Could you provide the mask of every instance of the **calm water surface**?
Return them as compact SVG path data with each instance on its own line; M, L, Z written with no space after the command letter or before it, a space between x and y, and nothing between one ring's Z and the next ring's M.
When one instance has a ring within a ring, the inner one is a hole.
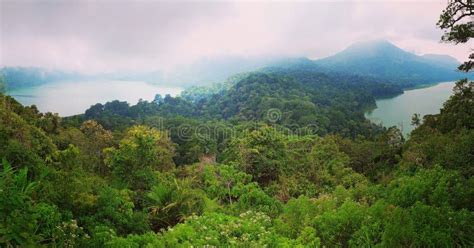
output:
M104 103L108 101L117 100L126 101L132 104L138 103L139 98L150 101L154 99L155 94L159 94L163 95L168 94L174 96L180 93L183 89L176 87L161 87L143 82L131 81L79 81L77 82L64 82L48 84L37 87L33 87L7 92L25 106L35 104L40 111L58 113L62 116L68 116L82 113L92 105L98 103Z
M452 95L452 89L456 83L453 82L444 82L430 87L404 91L404 94L397 96L393 98L376 100L377 108L370 112L366 113L367 118L376 123L380 123L386 127L395 126L399 127L405 135L411 132L414 128L411 124L411 118L414 113L418 113L422 116L428 114L437 114L445 101Z
M26 88L9 92L7 92L24 105L30 105L35 104L43 113L48 111L58 113L62 116L68 116L82 113L92 105L96 103L104 103L108 101L117 100L126 101L133 105L141 99L152 101L156 93L163 95L168 94L175 96L181 92L183 88L175 87L161 87L143 82L129 81L80 81L78 82L64 82L44 85L37 87ZM413 126L410 125L411 117L414 113L418 113L422 115L438 113L443 104L449 97L452 93L454 82L445 82L430 87L405 91L405 93L393 98L377 100L377 108L367 113L365 116L375 123L380 123L387 127L396 126L402 129L403 133L407 134L413 130Z

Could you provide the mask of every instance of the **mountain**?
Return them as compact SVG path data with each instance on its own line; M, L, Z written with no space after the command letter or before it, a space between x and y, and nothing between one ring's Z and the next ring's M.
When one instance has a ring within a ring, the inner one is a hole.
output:
M0 73L4 76L9 90L23 87L34 86L56 81L84 79L97 79L143 81L150 83L185 87L194 86L207 86L217 83L225 82L231 76L252 71L296 73L305 72L332 74L352 76L362 76L368 79L384 83L389 83L404 87L409 87L429 83L456 80L467 76L463 73L457 72L456 69L459 63L455 58L445 55L428 54L421 56L405 51L385 40L372 41L355 43L344 50L332 56L317 60L313 60L303 57L245 57L225 56L202 59L190 64L177 66L173 69L168 71L151 71L139 72L123 71L90 75L85 76L75 73L40 68L22 67L7 67L0 69Z
M173 69L166 71L159 70L143 71L139 72L126 70L93 74L81 74L73 72L58 70L54 70L38 67L6 67L0 68L0 74L4 77L6 84L8 90L41 85L53 82L71 80L113 80L136 81L143 81L149 83L162 85L188 87L191 86L209 86L216 83L224 82L231 76L241 73L253 71L275 64L282 64L290 60L289 58L275 57L252 57L220 56L201 59L192 63L175 66Z
M464 77L466 75L456 71L457 62L454 58L444 55L429 55L419 56L404 50L385 40L376 40L372 41L355 43L344 50L332 56L314 61L315 64L328 70L333 71L374 77L386 81L406 86L412 86L420 84L454 80Z
M69 72L58 70L51 70L43 68L35 67L4 67L0 69L0 75L3 79L6 84L7 90L12 90L26 87L37 86L53 82L68 80L75 80L84 78L84 76L78 73L73 72Z
M460 62L455 58L448 55L432 54L427 54L420 56L425 59L426 62L431 63L434 65L436 65L444 67L450 69L458 67L460 64Z

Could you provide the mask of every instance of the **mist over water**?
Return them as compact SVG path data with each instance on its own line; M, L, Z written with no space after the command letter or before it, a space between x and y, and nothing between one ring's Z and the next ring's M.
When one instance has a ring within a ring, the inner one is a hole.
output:
M164 87L150 84L138 81L103 81L85 81L63 82L41 85L43 86L25 88L8 92L8 94L12 96L17 100L24 105L36 105L41 112L49 112L58 113L62 116L68 116L82 113L92 105L99 103L104 103L115 100L126 101L132 105L137 103L139 99L151 101L156 94L176 96L183 90L179 87Z
M376 101L377 108L365 114L367 118L376 123L380 123L386 127L396 126L401 129L404 135L406 136L415 128L411 124L411 118L414 113L418 113L422 116L429 114L438 114L444 103L452 94L452 90L455 84L454 82L444 82L430 87L404 91L404 94L388 99L381 99Z

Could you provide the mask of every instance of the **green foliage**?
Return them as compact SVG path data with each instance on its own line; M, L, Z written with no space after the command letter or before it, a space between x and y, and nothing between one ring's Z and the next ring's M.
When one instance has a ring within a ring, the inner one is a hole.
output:
M226 153L226 162L236 162L242 170L251 175L255 181L262 185L266 185L272 181L277 180L281 172L283 166L286 162L286 153L283 135L270 127L263 127L263 128L246 133L241 137L235 139L230 143Z
M407 209L399 208L395 208L387 220L385 230L382 236L382 244L385 246L413 246L417 247L440 246L462 246L460 247L471 246L474 242L472 237L473 232L472 228L465 228L473 219L472 213L465 210L458 211L454 211L448 208L437 208L420 203L416 203L415 205Z
M191 245L196 246L202 246L209 245L213 246L252 247L260 247L264 245L273 246L291 246L293 243L288 240L277 235L271 228L271 219L267 216L261 213L249 211L236 216L231 216L217 213L207 214L200 217L195 216L189 219L185 223L180 224L164 233L160 238L161 243L163 247L187 247Z
M28 110L30 109L25 109L18 103L11 98L6 96L0 95L0 158L6 158L14 168L32 165L31 172L38 173L37 169L48 159L52 157L56 149L50 137L45 134L44 131L34 125L36 119L41 118ZM26 118L32 118L27 122Z
M359 229L362 222L366 214L366 208L365 208L357 203L350 201L346 201L335 211L327 211L313 219L312 224L321 239L321 243L330 246L347 246L354 232Z
M177 117L184 117L205 123L210 120L245 121L263 121L269 124L278 124L295 133L307 133L324 135L328 133L337 133L349 137L354 137L359 134L366 136L372 136L382 129L372 124L364 118L364 112L367 108L375 106L375 96L402 94L401 87L382 84L372 79L354 76L345 76L337 74L325 74L310 70L298 69L270 68L261 72L249 73L233 81L223 90L199 96L198 100L187 95L193 95L192 90L181 97L172 97L168 95L156 102L141 101L132 107L125 102L115 101L103 104L97 104L86 110L84 115L73 117L66 120L79 122L94 118L107 129L122 130L136 123L149 122L160 117L166 127L168 118L172 121ZM276 115L271 116L275 108L279 111ZM191 121L185 124L196 124Z
M441 14L437 24L439 27L445 31L444 35L442 37L442 41L455 43L455 44L468 42L470 39L474 37L474 21L472 21L472 17L474 14L474 5L472 1L468 0L452 0ZM457 68L462 71L469 72L474 66L474 52L469 55L469 59Z
M25 107L9 96L0 95L0 156L3 166L0 172L0 247L12 247L273 247L474 247L473 209L474 195L473 165L474 161L473 84L467 80L461 80L439 114L415 119L416 128L407 141L396 127L386 129L372 124L364 118L363 111L375 105L374 97L400 93L400 87L357 76L320 73L311 61L299 60L286 66L279 66L235 77L222 86L212 90L191 89L181 97L157 96L154 102L140 101L134 106L118 101L94 105L82 115L63 119L51 113L41 114L35 106Z
M115 248L130 247L128 248L151 247L165 247L162 242L158 241L156 233L150 232L142 235L130 235L126 238L114 236L108 236L108 238L101 247Z
M471 177L473 174L473 167L472 169L474 149L473 132L474 125L473 110L473 82L462 80L455 85L454 93L446 103L438 115L425 116L423 124L412 133L412 136L408 143L407 151L405 154L406 167L412 167L416 165L426 167L437 164L445 168L458 170L465 176Z
M318 207L314 201L305 196L301 196L297 198L289 200L284 207L284 211L276 221L275 225L279 233L287 237L293 238L297 238L302 232L306 232L305 228L308 227L313 218L318 215Z
M389 186L387 192L387 199L393 204L402 207L408 207L413 205L418 201L431 206L444 207L450 207L456 209L472 209L471 203L474 199L474 191L472 188L474 182L471 178L467 180L456 171L449 171L437 166L431 170L424 169L417 172L412 176L402 176L392 181Z
M474 82L464 79L457 82L453 90L454 94L445 103L437 121L436 128L443 132L447 132L451 130L456 130L461 128L472 129L474 128L474 100Z
M6 84L3 76L0 72L0 94L4 94L6 91Z
M251 210L261 212L271 217L276 217L281 211L282 207L280 202L267 194L255 184L250 184L243 187L244 192L240 195L238 200L234 206L233 206L238 212L242 212L246 210Z
M175 247L204 246L259 247L265 245L275 247L381 247L472 246L473 229L468 225L473 221L474 182L472 178L472 160L473 134L470 122L470 87L459 83L455 95L447 102L439 115L425 118L406 142L397 128L390 128L369 139L363 136L352 139L344 135L314 136L311 131L296 134L289 128L274 123L231 121L207 121L178 117L147 117L144 126L121 125L113 134L96 121L74 122L58 122L56 127L44 124L45 117L33 108L26 108L7 97L2 108L1 155L13 161L13 167L6 163L1 175L1 245L14 246L47 245L65 247ZM318 106L295 101L288 106L309 110ZM128 111L123 104L115 103L107 107L118 113ZM305 112L293 111L290 119L304 122ZM189 127L194 133L184 140L185 133L177 127ZM268 99L263 101L267 108L281 103ZM258 116L259 109L241 112ZM202 131L202 123L209 123L209 130ZM231 136L224 133L235 127Z
M166 171L171 169L175 166L172 159L174 151L174 146L166 134L157 130L143 126L134 126L127 131L125 138L121 140L118 148L108 148L106 151L106 163L112 170L115 177L123 183L133 189L149 189L153 181L153 173L156 171Z
M110 147L113 143L113 136L111 132L105 129L97 122L92 120L88 120L81 124L80 131L84 134L85 138L84 143L80 144L82 146L82 150L88 155L87 157L94 159L88 162L96 166L91 169L103 175L109 174L109 169L104 163L105 155L103 151L105 148Z
M57 225L61 222L61 216L56 207L45 203L36 203L32 197L36 187L37 183L28 180L26 167L16 172L6 160L3 160L3 169L0 173L0 244L8 247L17 246L28 246L47 241L52 239Z
M80 169L69 171L65 171L49 169L50 170L45 171L46 176L39 186L38 198L44 201L54 203L65 215L69 216L72 214L79 220L84 213L88 213L93 210L93 207L97 200L97 193L102 186L106 183L105 180L92 174L87 173Z
M131 196L132 192L128 190L118 190L110 187L106 187L101 189L93 206L95 214L84 220L88 227L94 227L98 225L112 229L116 233L124 235L130 233L143 233L149 229L147 217L144 213L138 212L134 212L134 204Z
M232 204L242 195L246 192L246 188L251 182L251 176L237 169L236 167L227 165L207 165L203 167L202 176L202 186L208 196L212 199L217 199L220 203L225 204Z
M171 127L192 122L196 131L201 122L185 118L167 119L164 127L148 118L148 124L165 129L160 130L146 126L134 126L125 131L108 132L96 121L86 121L78 128L59 123L58 132L48 132L35 126L40 115L12 103L3 119L2 153L9 155L14 147L21 156L7 156L15 159L15 167L5 164L1 177L1 244L26 246L38 244L77 247L180 247L212 245L216 246L333 247L465 246L472 246L473 229L468 226L474 220L471 203L474 199L471 163L472 145L472 128L465 124L445 126L442 121L454 112L462 116L463 110L448 102L438 118L423 121L406 143L398 129L391 128L370 139L359 136L356 140L330 135L323 137L304 134L296 135L279 126L237 122L236 131L230 138L220 133L206 136L195 135L191 140L181 141L179 132ZM452 101L464 103L471 95L459 91ZM184 163L198 159L199 163L175 167L174 160ZM215 130L232 124L212 123ZM224 164L215 164L215 153ZM26 168L32 168L34 173L28 173ZM176 146L171 139L179 141Z
M27 169L22 169L17 174L7 161L3 159L3 169L0 175L1 203L0 211L2 220L0 228L1 236L1 243L10 246L16 245L31 244L39 241L37 236L33 234L37 224L29 220L33 219L31 194L35 184L27 181Z
M185 218L194 214L201 214L204 212L206 205L206 197L203 191L199 189L193 189L189 179L180 180L172 179L170 180L162 180L159 184L155 185L147 195L147 209L149 213L151 223L153 230L158 231L169 226L173 226L185 219Z

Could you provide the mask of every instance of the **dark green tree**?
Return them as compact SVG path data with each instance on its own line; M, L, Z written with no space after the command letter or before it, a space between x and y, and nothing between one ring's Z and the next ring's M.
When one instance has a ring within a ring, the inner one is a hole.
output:
M470 39L474 37L474 2L471 0L450 0L448 5L441 15L437 24L439 27L445 31L444 35L442 37L442 41L455 43L455 44L468 42ZM459 70L467 72L471 70L474 66L474 53L471 53L468 60L458 67Z
M0 94L5 93L6 91L6 83L5 83L3 75L0 74Z
M236 162L243 171L253 176L253 180L262 185L266 185L272 181L277 180L282 170L287 158L284 141L284 136L272 127L265 126L265 127L249 132L246 132L242 137L234 139L226 152L227 154L226 161L231 162Z
M412 115L411 121L411 125L412 125L416 127L420 125L421 123L420 114L418 113L416 113Z

